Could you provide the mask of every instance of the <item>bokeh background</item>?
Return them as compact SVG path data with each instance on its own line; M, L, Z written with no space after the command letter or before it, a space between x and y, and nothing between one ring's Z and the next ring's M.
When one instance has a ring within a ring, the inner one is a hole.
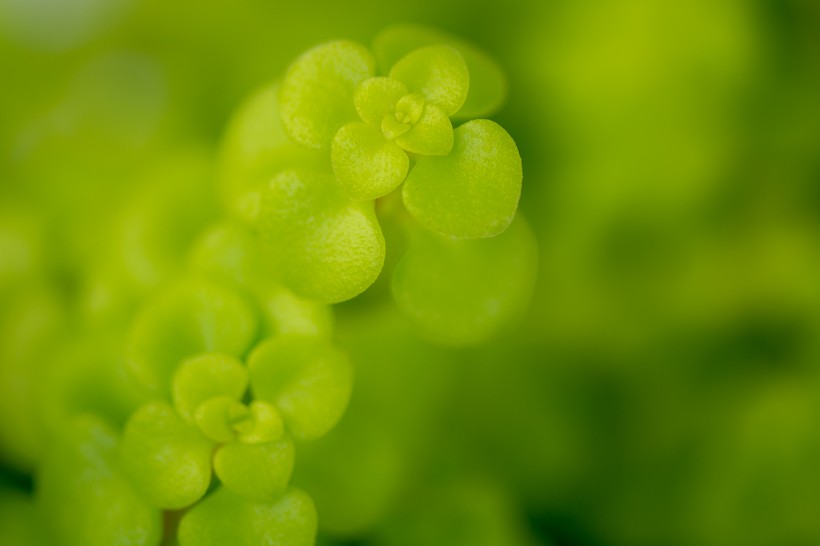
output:
M521 151L525 175L520 206L539 238L540 270L532 303L522 319L479 347L449 348L426 342L401 317L385 291L336 308L337 342L351 354L358 376L349 412L331 436L298 452L295 481L317 500L321 545L448 546L808 546L820 544L820 4L814 0L553 0L372 2L131 0L0 0L0 533L3 543L35 545L36 510L30 502L35 455L44 449L29 420L49 383L75 383L73 407L107 395L98 387L101 355L116 353L138 303L183 270L185 249L221 213L213 183L219 141L231 114L253 90L278 78L297 54L322 41L346 37L367 44L386 25L408 22L430 25L469 39L498 60L509 76L509 101L494 118L512 134Z

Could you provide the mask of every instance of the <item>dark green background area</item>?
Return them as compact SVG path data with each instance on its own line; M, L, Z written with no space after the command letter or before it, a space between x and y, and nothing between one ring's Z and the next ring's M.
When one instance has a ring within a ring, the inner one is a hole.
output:
M336 339L353 360L357 378L348 414L327 438L298 450L295 482L316 499L322 545L413 546L808 546L820 544L820 4L813 0L610 0L343 2L100 0L4 0L0 12L0 366L23 353L34 367L53 348L76 342L105 350L120 343L137 296L182 272L184 249L220 214L212 180L216 149L231 114L252 91L278 78L299 53L322 41L344 38L368 44L381 28L404 21L430 25L470 40L497 59L509 76L510 98L494 119L512 135L523 157L524 177L520 208L539 238L540 270L534 295L527 313L486 345L451 349L423 341L396 309L383 279L358 299L336 308ZM0 531L25 543L30 469L19 468L14 445L3 445L0 502ZM111 243L123 222L137 222L151 268L128 269L142 259ZM77 405L104 398L93 374L77 371ZM28 411L23 400L0 399L0 430L13 430L12 415ZM22 252L5 233L23 233L31 245ZM122 280L140 288L121 293ZM110 334L81 338L87 329Z

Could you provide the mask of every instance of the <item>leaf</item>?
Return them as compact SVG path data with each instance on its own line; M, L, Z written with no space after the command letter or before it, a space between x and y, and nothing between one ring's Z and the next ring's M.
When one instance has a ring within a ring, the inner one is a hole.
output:
M470 77L470 85L466 100L461 109L452 116L463 119L489 116L497 111L503 104L506 99L508 86L506 76L498 64L484 52L473 44L435 29L416 25L398 25L386 29L379 33L373 42L373 50L376 55L380 70L386 72L404 56L421 47L439 44L449 45L461 53L467 65Z
M463 124L454 131L454 144L451 154L441 157L419 157L417 163L407 176L403 189L404 204L415 219L428 229L446 235L462 238L479 238L496 236L505 230L515 215L521 190L522 174L521 160L515 143L503 128L490 120L475 120Z
M408 88L400 81L387 77L375 77L364 81L357 88L354 95L354 104L359 117L366 123L375 128L379 128L384 117L393 113L393 108L400 99L409 93Z
M135 488L149 503L160 508L172 510L183 508L192 504L201 498L207 490L211 480L211 457L214 444L200 433L198 429L184 422L170 405L162 402L152 402L136 411L127 424L123 433L120 457L123 470Z
M303 164L308 164L317 160L319 152L306 149L295 143L288 137L282 124L278 105L279 87L277 82L263 87L246 100L232 117L220 147L219 160L219 193L225 207L232 216L245 222L251 222L258 213L258 201L260 193L271 176L284 169Z
M456 345L475 344L486 340L517 315L523 311L531 296L537 269L537 245L534 234L520 216L512 224L508 230L495 238L468 240L461 240L444 237L421 230L416 233L407 252L394 270L392 284L393 294L399 308L432 340Z
M259 228L266 257L280 273L283 282L299 296L325 303L337 303L354 297L369 287L379 275L384 262L385 248L384 239L371 202L356 203L343 196L333 175L318 170L294 169L281 173L273 179L263 198L263 213L260 219Z
M209 353L187 359L178 368L174 376L172 384L172 398L176 409L180 416L191 422L198 406L207 400L219 396L227 396L239 401L247 388L248 376L247 368L233 356L217 353Z
M280 497L271 503L247 500L223 487L187 512L181 519L178 536L180 546L314 546L317 528L317 518L315 508L310 497L299 489L290 488Z
M243 419L247 416L248 408L234 397L228 396L216 396L205 401L197 406L193 416L193 420L201 432L211 440L218 443L235 442L237 438L237 432L232 425L236 419Z
M400 185L406 176L409 166L409 159L406 153L394 143L386 139L380 131L362 122L353 122L341 128L334 137L331 149L331 157L334 173L338 181L351 198L357 200L372 200L387 194Z
M265 323L262 335L265 337L280 334L297 333L325 337L331 337L334 325L333 307L300 297L290 290L276 283L267 283L262 286L256 287L254 291L260 306Z
M422 155L440 156L449 154L452 149L454 140L454 134L451 122L442 109L435 104L427 103L421 117L411 129L396 139L397 144L409 152Z
M170 397L171 379L178 365L187 358L206 352L218 352L241 357L256 337L258 317L256 312L245 299L235 292L219 284L201 281L189 281L174 286L147 304L137 316L128 336L126 351L126 366L131 375L156 395Z
M292 440L286 436L276 441L254 445L242 443L232 443L222 446L216 453L214 459L214 470L224 486L240 496L259 501L273 501L284 492L290 479L294 463L294 448Z
M140 498L119 470L116 458L118 438L113 430L97 417L83 416L70 421L50 445L38 470L36 495L43 521L53 540L48 543L58 546L157 546L162 536L162 524L160 511L150 506Z
M463 57L456 49L445 45L434 45L420 48L408 54L397 62L390 70L390 77L400 81L406 85L411 92L420 93L427 101L435 103L449 116L458 111L464 103L470 86L470 75Z
M346 356L328 342L308 336L289 335L272 338L257 346L249 358L249 366L251 374L251 388L256 398L270 402L281 412L287 428L296 439L302 441L315 439L324 435L338 422L346 408L352 387L352 369Z
M356 115L353 103L354 90L360 83L374 74L375 62L371 54L365 47L351 41L336 41L320 45L304 53L288 70L282 83L279 95L279 105L283 127L287 133L295 142L310 148L321 148L328 147L336 131L346 123L355 119Z

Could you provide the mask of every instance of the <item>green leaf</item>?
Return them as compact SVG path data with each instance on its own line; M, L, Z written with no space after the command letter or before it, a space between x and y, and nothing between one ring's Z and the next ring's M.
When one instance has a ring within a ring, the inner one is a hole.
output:
M394 271L392 286L397 305L432 340L452 344L472 344L484 341L523 311L530 299L537 269L537 245L534 235L523 219L518 217L507 231L495 238L468 240L452 239L421 230L416 233L407 252Z
M242 443L233 443L222 446L216 453L214 459L214 470L225 487L241 496L258 501L273 501L284 492L290 479L294 463L294 446L292 440L286 436L276 441L254 445Z
M355 297L369 287L378 276L384 263L385 245L372 202L353 202L342 195L337 183L331 174L316 170L298 169L283 172L273 179L263 198L263 210L259 227L267 257L280 273L285 284L300 296L326 303L335 303Z
M251 222L258 213L259 197L264 186L273 175L286 168L317 161L319 152L306 150L289 139L281 122L278 103L279 84L269 84L256 92L242 104L231 120L220 148L219 161L219 192L225 207L232 216L245 222Z
M116 458L118 440L115 432L99 419L89 416L83 416L68 423L51 444L38 471L36 496L44 522L55 546L158 546L162 536L162 524L160 511L150 506L139 497L119 471Z
M454 141L454 134L451 122L443 110L433 103L427 103L420 118L411 129L397 138L396 143L409 152L417 154L439 156L449 154L452 149Z
M190 271L218 282L229 284L233 283L242 286L248 285L260 268L258 257L258 242L257 238L250 229L244 226L229 222L221 222L210 227L195 241L188 255L188 265Z
M247 418L248 408L234 397L228 396L218 396L207 400L197 407L194 413L194 421L202 433L214 442L221 443L231 442L237 440L237 432L233 426L234 420Z
M409 93L408 88L401 82L392 78L384 77L375 77L364 81L357 88L354 95L354 106L360 118L366 123L375 128L379 128L384 117L393 113L394 106L401 98Z
M246 418L235 422L234 427L238 432L238 440L243 443L256 445L267 443L279 440L284 435L284 423L281 415L275 406L260 400L255 400L250 404Z
M283 127L287 133L295 142L311 148L328 147L336 131L346 123L355 119L356 113L353 104L354 91L360 83L374 74L375 62L371 54L365 47L351 41L336 41L317 46L303 54L287 71L279 93L279 105Z
M325 341L307 336L290 335L272 338L258 345L249 358L249 366L251 374L251 388L256 398L270 402L279 409L291 434L298 440L311 440L323 436L338 422L346 408L352 387L352 370L346 355Z
M181 416L189 422L193 420L194 413L198 406L207 400L219 396L227 396L239 401L246 390L248 381L248 372L246 367L234 357L218 353L210 353L201 355L185 360L178 368L173 378L172 387L172 398L176 409Z
M255 339L258 326L257 313L243 297L219 284L201 281L189 281L173 287L148 303L138 315L129 333L126 350L126 367L135 379L158 395L170 397L171 379L177 367L185 359L205 352L218 352L241 357Z
M451 46L461 53L467 65L470 77L470 85L467 97L462 108L453 116L462 119L468 119L489 116L498 110L506 99L508 86L505 74L498 64L484 52L473 44L435 29L414 25L398 25L386 29L379 33L374 41L373 48L381 71L386 72L404 56L419 48L430 45L442 44Z
M290 290L276 283L265 283L264 286L256 287L254 291L262 312L264 323L263 336L267 337L279 334L303 334L324 337L331 337L334 325L333 307L299 297Z
M247 500L225 488L221 488L189 511L181 519L178 534L180 546L314 546L317 528L317 518L315 508L309 496L297 488L290 488L280 497L271 503Z
M464 103L470 86L470 75L463 57L456 49L445 45L434 45L420 48L408 54L397 62L390 71L390 77L400 81L406 85L411 92L422 94L427 100L441 107L448 116L458 111Z
M454 131L454 145L450 155L442 157L420 157L408 176L403 187L403 197L406 208L418 222L429 229L442 234L463 238L475 238L492 237L504 231L515 216L521 189L522 175L521 161L516 145L508 133L496 123L488 120L475 120L463 124Z
M331 156L333 169L338 181L350 197L356 200L372 200L387 194L400 185L407 173L409 166L409 157L399 146L385 138L381 131L361 122L353 122L342 127L335 135L331 149Z
M123 434L120 457L123 470L133 485L146 500L155 506L171 510L183 508L192 504L201 498L207 490L211 480L211 458L214 444L196 428L184 422L170 405L162 402L153 402L141 407L129 420Z

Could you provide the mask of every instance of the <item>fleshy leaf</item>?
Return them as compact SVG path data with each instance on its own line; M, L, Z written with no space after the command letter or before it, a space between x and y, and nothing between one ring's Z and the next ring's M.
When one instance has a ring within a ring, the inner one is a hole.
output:
M284 492L290 479L294 463L294 446L291 439L286 436L277 441L260 444L229 443L219 448L214 457L214 470L225 487L244 497L259 501L273 501Z
M318 170L298 169L285 171L274 178L263 198L263 211L259 227L265 255L280 273L285 284L300 296L326 303L340 302L354 297L369 287L379 275L384 261L385 245L372 202L352 202L343 195L332 175Z
M537 268L537 245L534 234L520 216L513 222L508 230L494 238L467 240L452 239L421 230L416 233L407 252L394 271L392 288L398 307L415 322L428 337L436 341L454 344L478 343L487 339L523 310L530 299Z
M393 113L394 106L401 98L409 93L407 87L399 81L389 77L375 77L364 81L357 88L354 95L354 104L359 117L366 123L375 128L379 128L384 117Z
M311 148L327 147L336 131L346 123L355 119L356 113L353 104L354 91L360 83L374 74L375 62L370 52L362 45L348 41L336 41L320 45L306 52L288 69L279 91L279 105L282 123L286 132L295 142Z
M504 231L514 217L521 191L522 173L521 161L516 145L508 133L496 123L488 120L472 120L454 130L454 145L450 155L441 157L419 157L418 161L407 177L403 189L403 197L406 208L420 224L435 232L461 238L475 238L492 237Z
M235 420L247 418L248 408L234 397L228 396L218 396L207 400L197 407L194 413L194 421L202 433L214 442L220 443L231 442L237 440L237 432L232 425Z
M219 352L236 356L242 356L256 337L258 318L256 312L243 297L221 285L209 282L191 281L174 287L149 303L138 315L129 334L126 352L126 364L129 371L138 381L158 395L170 396L171 379L178 365L186 358L207 352Z
M317 515L312 501L308 495L296 488L290 488L280 497L271 503L248 500L223 487L187 512L180 522L178 537L180 546L314 546L317 527Z
M278 284L268 283L255 289L264 320L263 336L269 336L277 334L303 334L330 337L333 331L334 319L332 307L299 297L290 290Z
M334 172L338 181L350 197L356 200L372 200L385 195L400 185L407 173L409 166L409 159L406 153L394 143L385 139L381 131L361 122L353 122L341 128L334 137L331 149L331 157Z
M438 44L448 45L458 50L462 55L468 67L470 78L470 85L467 97L462 107L453 117L466 119L489 116L499 109L507 98L507 82L505 74L496 61L473 44L435 29L416 25L398 25L384 30L374 39L373 48L381 71L386 72L405 55L421 47Z
M191 421L198 406L210 398L224 395L240 400L246 389L248 378L247 368L234 357L218 353L212 353L189 358L180 365L174 376L172 384L172 396L175 407L183 418Z
M397 144L409 152L417 154L439 156L449 154L452 149L454 141L454 134L451 122L442 109L435 104L427 103L420 118L410 130L396 139Z
M170 405L162 402L152 402L136 411L127 424L123 434L120 457L123 470L137 491L152 505L166 509L179 509L191 505L202 497L210 484L213 444L193 426L184 422Z
M207 229L197 240L192 247L188 256L189 269L196 274L202 275L219 282L232 283L242 286L246 286L259 269L258 256L258 240L250 229L238 224L229 222L223 222L214 225Z
M251 374L251 388L256 398L270 402L279 409L291 434L298 440L310 440L323 436L338 422L347 406L352 386L352 370L346 355L327 342L308 336L291 335L272 338L257 346L249 358L249 366Z
M398 80L405 84L411 92L420 93L429 101L439 105L449 117L461 108L467 96L470 85L470 75L463 57L456 49L445 45L434 45L420 48L410 53L398 61L390 71L390 77Z
M234 423L234 427L238 432L238 440L243 443L256 445L267 443L279 440L284 435L284 423L281 415L274 405L260 400L255 400L250 405L246 419Z
M233 216L246 222L252 222L258 212L258 202L261 191L269 178L283 169L315 161L320 152L306 149L293 142L286 134L281 122L278 103L279 84L269 84L254 94L243 104L232 118L220 148L219 163L219 191L225 207Z
M114 431L98 418L84 415L69 422L50 445L38 470L36 495L43 521L54 540L48 544L95 546L108 546L112 545L155 546L161 541L162 523L160 511L150 506L140 498L118 468L116 457L118 439Z

